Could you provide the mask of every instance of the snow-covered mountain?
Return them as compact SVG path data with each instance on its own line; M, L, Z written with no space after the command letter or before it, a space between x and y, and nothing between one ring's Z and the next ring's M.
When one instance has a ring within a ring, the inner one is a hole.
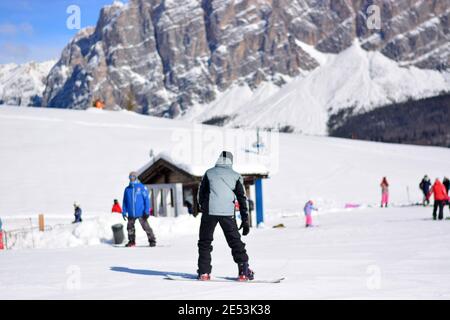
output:
M50 72L43 97L43 106L52 107L86 109L97 99L105 100L107 109L124 108L145 114L190 120L228 126L276 128L312 134L326 134L328 118L343 109L361 112L388 104L427 97L450 91L450 77L448 71L450 59L449 4L447 0L374 0L343 1L291 0L214 0L210 1L190 0L131 0L126 4L116 1L102 9L97 25L80 31L64 49L58 62ZM368 22L373 4L380 9L380 28L369 29Z
M357 40L363 49L378 52L401 65L440 70L448 68L450 59L450 37L448 31L450 8L447 0L375 0L344 1L292 0L214 0L210 1L192 0L131 0L126 4L117 2L102 9L97 25L81 31L65 48L57 65L51 72L44 96L44 105L69 108L87 108L96 98L103 98L109 108L126 108L153 115L175 117L188 113L193 105L200 104L207 110L209 104L236 85L245 84L255 91L264 81L279 86L285 83L286 77L293 78L318 68L321 61L301 44L306 43L320 53L337 54L344 52ZM372 6L377 5L380 13L380 28L370 28L368 21L372 18ZM332 108L352 107L346 103ZM295 113L302 113L302 107L298 106ZM365 70L369 76L377 71ZM405 89L404 96L413 95ZM395 90L402 85L394 83ZM372 66L367 62L364 67Z
M52 67L55 65L56 61L48 61L40 63L32 62L19 65L15 63L0 65L0 104L16 105L23 106L37 106L41 105L43 92L45 88L46 79Z
M355 113L369 111L375 107L407 100L433 96L450 90L449 74L433 70L420 69L414 66L404 67L377 51L367 51L362 48L357 40L353 45L338 54L324 54L305 44L298 44L320 62L320 66L308 73L293 78L285 77L286 84L280 87L270 82L264 82L254 91L247 85L235 86L219 96L216 101L206 106L197 105L187 111L183 118L213 124L217 122L228 127L248 127L277 128L288 131L292 130L309 134L327 135L327 123L329 116L345 108L352 108Z

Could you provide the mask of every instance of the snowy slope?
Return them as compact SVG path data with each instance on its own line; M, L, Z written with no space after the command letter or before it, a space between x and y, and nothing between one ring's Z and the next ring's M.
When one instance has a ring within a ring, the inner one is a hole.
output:
M195 168L205 168L213 165L219 152L225 148L235 152L237 165L248 162L266 167L270 172L270 178L264 182L265 202L266 211L270 213L299 212L304 202L310 198L318 200L320 206L330 209L343 207L346 203L377 204L379 200L379 184L381 177L387 175L391 183L392 202L399 204L408 202L407 186L410 193L410 201L421 200L417 184L425 172L434 178L449 175L450 150L444 148L386 144L325 137L313 137L285 134L261 134L266 147L260 156L255 155L251 145L256 141L255 132L196 125L187 122L143 116L134 113L92 110L85 111L0 107L0 195L0 216L36 215L41 212L50 215L65 215L72 219L72 204L75 200L81 203L87 217L109 212L113 198L121 198L130 171L140 169L150 161L149 154L151 148L156 153L165 152Z
M40 63L30 62L22 65L10 64L0 65L0 104L18 105L25 106L32 105L37 102L32 98L37 96L41 100L45 87L45 81L51 69L57 61L47 61Z
M305 44L297 42L299 46L320 62L320 66L311 72L292 79L285 78L289 83L279 88L270 83L264 83L254 91L246 86L236 86L221 94L216 101L208 105L199 105L189 110L183 118L202 122L212 118L227 115L232 119L227 123L227 127L248 127L277 128L291 125L298 132L302 132L306 134L325 135L327 131L327 122L329 115L345 108L355 107L355 111L367 111L379 106L407 100L411 98L415 99L432 96L450 90L450 82L447 74L432 70L425 70L414 67L402 67L379 52L363 50L356 40L352 46L338 54L324 54Z
M417 185L424 172L437 178L449 173L450 150L442 148L386 144L290 134L270 137L262 135L266 148L262 153L263 163L271 172L271 178L264 182L264 188L267 228L253 229L245 239L251 264L259 278L286 276L286 280L279 285L172 282L163 279L165 274L193 273L196 269L199 218L184 216L180 218L149 218L161 247L127 249L111 247L111 224L123 223L120 216L110 214L112 199L121 197L130 170L139 169L149 161L149 150L163 151L177 159L188 159L187 164L193 171L207 164L212 165L219 150L225 147L235 152L237 162L247 162L243 145L233 143L247 134L242 131L195 125L186 122L141 116L130 112L80 111L28 108L0 107L0 214L5 230L11 230L23 223L25 217L34 217L30 222L35 225L37 213L44 213L52 230L24 234L16 250L0 251L0 299L67 299L115 299L120 292L121 299L135 299L136 295L151 299L236 299L290 299L313 298L333 299L356 298L406 298L449 299L450 225L447 221L431 221L431 208L393 206L388 209L376 209L380 194L379 179L386 174L391 182L391 201L395 205L421 200ZM228 276L237 274L222 232L215 233L213 258L214 274ZM321 210L313 219L318 228L304 229L301 209L306 199L314 199ZM84 223L76 226L71 225L73 200L80 201L84 210ZM145 247L146 239L141 228L137 227L137 244ZM342 209L346 203L363 204L361 209ZM287 228L275 229L269 227L282 222Z
M124 249L103 245L66 249L16 250L0 252L0 299L137 299L166 299L170 300L189 299L231 299L244 301L251 299L450 299L450 221L438 222L429 220L430 208L412 208L370 209L330 213L314 219L321 226L305 230L302 219L296 218L278 219L272 223L285 223L286 229L253 229L245 239L250 257L250 263L258 278L271 278L277 276L285 276L286 280L280 284L254 284L178 282L164 280L165 274L195 273L197 260L197 228L192 228L191 233L168 240L160 225L154 225L155 233L165 247ZM215 234L213 257L213 275L234 276L237 271L222 233L218 229ZM145 238L138 238L138 245L145 245Z

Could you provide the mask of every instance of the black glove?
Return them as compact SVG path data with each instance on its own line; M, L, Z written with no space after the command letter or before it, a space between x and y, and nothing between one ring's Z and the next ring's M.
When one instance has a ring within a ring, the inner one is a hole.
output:
M239 229L239 230L243 229L243 236L247 236L248 235L250 231L250 228L249 224L248 219L243 219L241 223L241 225Z
M149 214L148 213L144 213L146 214L143 214L143 219L146 220L149 218Z
M123 220L126 221L127 221L127 217L124 215L123 216Z

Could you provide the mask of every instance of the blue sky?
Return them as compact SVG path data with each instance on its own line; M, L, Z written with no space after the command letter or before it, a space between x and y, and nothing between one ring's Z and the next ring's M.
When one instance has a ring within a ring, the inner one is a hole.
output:
M80 16L81 28L96 24L102 6L106 4L111 4L114 0L0 0L0 64L13 62L20 63L31 61L37 61L39 62L58 58L63 48L68 42L79 30L69 30L66 23L70 15L67 11L68 7L72 5L77 5L80 9Z

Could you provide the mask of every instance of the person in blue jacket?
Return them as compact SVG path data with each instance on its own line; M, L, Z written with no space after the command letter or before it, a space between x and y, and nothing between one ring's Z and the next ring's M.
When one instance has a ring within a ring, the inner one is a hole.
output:
M82 210L79 203L75 202L74 205L74 214L75 220L71 223L75 224L76 223L81 223L82 221Z
M151 206L148 189L138 180L138 176L136 172L130 172L129 177L130 182L124 192L122 211L122 213L124 220L128 220L127 228L129 241L126 247L135 247L135 222L137 218L147 235L150 247L156 247L156 239L152 229L148 223L148 219L150 214Z

